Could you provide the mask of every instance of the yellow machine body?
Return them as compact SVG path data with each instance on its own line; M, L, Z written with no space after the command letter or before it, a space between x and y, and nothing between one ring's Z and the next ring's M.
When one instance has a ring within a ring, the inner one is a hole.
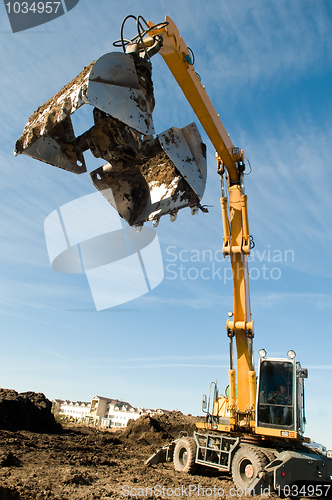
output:
M191 59L191 53L171 18L166 16L164 26L152 30L153 23L149 23L151 30L145 41L146 45L153 44L155 35L162 36L162 45L159 51L211 141L216 151L217 171L220 176L222 193L220 200L223 226L223 255L230 258L233 278L233 310L226 324L226 331L229 338L231 350L229 376L229 389L227 397L216 395L211 412L214 422L199 423L198 428L215 429L223 431L248 432L267 439L276 437L280 438L305 440L302 433L295 430L286 431L257 425L257 378L254 365L253 348L254 330L250 302L248 259L251 244L249 232L247 197L244 191L243 173L245 153L234 146L194 69ZM233 339L235 344L236 361L233 365Z

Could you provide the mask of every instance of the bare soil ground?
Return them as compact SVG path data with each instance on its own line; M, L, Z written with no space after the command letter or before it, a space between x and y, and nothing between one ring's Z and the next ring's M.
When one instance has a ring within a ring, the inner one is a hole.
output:
M60 429L49 416L49 403L43 395L18 395L12 390L9 399L24 407L24 398L31 411L41 410L42 416L40 422L44 432L20 429L23 425L16 420L15 426L3 417L11 406L4 402L8 394L0 390L0 433L0 500L46 499L59 500L76 500L142 498L220 498L229 499L237 496L230 475L222 475L212 470L200 470L192 476L175 472L172 463L161 464L151 467L144 466L144 461L159 448L178 436L179 430L185 430L191 435L195 427L196 418L175 412L154 417L144 416L136 421L131 421L123 431L112 432L86 427L69 427ZM45 420L47 416L49 431L45 433ZM3 430L7 427L13 426L11 430ZM33 399L34 405L27 403ZM273 493L271 498L277 498Z

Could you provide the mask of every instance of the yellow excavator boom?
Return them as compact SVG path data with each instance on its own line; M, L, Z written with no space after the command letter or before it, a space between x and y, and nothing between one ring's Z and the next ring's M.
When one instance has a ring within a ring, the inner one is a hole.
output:
M229 373L231 421L234 425L239 423L248 427L253 422L252 415L255 408L256 384L252 349L253 327L250 305L248 264L247 260L250 250L250 244L247 208L247 198L244 192L243 180L244 160L243 151L235 148L194 69L191 58L191 53L180 34L175 24L170 17L166 16L166 26L149 33L150 38L157 34L161 35L163 39L162 47L159 52L182 90L189 103L215 148L218 165L218 172L221 177L223 194L221 198L222 216L224 231L224 255L230 255L233 275L234 307L232 320L228 320L226 327L230 342L235 336L237 357L237 391L234 386L235 374L232 359ZM227 207L227 200L223 187L223 175L226 168L228 174L229 214ZM154 23L149 23L152 28Z

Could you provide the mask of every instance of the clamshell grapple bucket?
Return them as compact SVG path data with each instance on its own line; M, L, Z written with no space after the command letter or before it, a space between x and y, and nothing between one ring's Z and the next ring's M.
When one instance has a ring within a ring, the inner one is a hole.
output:
M108 162L90 174L94 185L118 211L129 224L139 226L149 219L158 222L161 215L170 214L174 217L178 210L190 206L195 213L203 195L206 181L206 166L205 149L195 123L181 129L173 127L156 136L152 116L154 105L153 85L151 77L151 62L134 54L112 52L104 55L84 69L81 73L35 112L28 121L21 136L16 143L15 155L24 154L77 174L87 172L83 151L90 149L93 155ZM89 104L94 107L93 112L94 126L76 138L71 115L84 104Z
M185 207L191 207L193 211L198 207L204 191L206 179L206 166L205 147L201 140L196 125L193 123L182 129L171 128L159 135L153 140L145 142L144 149L146 155L143 162L134 165L129 162L109 163L94 171L90 175L94 184L130 225L140 225L149 219L157 222L162 215L169 214L175 216L178 210Z

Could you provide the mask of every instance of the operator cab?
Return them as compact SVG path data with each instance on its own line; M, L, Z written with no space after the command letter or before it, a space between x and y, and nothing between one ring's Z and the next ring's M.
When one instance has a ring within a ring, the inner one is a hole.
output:
M295 351L288 351L288 359L276 358L266 358L266 352L261 349L258 373L257 407L256 418L256 427L280 430L285 432L285 437L291 430L303 436L305 421L304 394L304 378L307 378L307 369L302 369L299 362L295 361Z

